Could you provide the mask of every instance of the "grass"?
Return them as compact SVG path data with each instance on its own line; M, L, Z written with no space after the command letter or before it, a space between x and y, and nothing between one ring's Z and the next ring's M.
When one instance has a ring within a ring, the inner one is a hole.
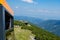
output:
M13 30L15 30L15 34L16 40L31 40L30 35L34 35L33 34L35 35L35 39L38 40L60 40L60 37L47 31L36 26L30 23L27 23L31 26L26 25L24 22L18 21L14 21L15 26L16 25L19 25L19 27L17 27Z
M22 29L20 28L22 27L16 27L14 28L15 34L15 36L16 40L33 40L29 37L32 36L34 37L34 36L30 30Z
M6 30L6 40L14 40L14 33L13 29L11 30Z

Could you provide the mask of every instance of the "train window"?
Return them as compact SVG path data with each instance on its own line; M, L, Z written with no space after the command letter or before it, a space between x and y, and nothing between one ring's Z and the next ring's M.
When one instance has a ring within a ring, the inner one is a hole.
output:
M6 10L5 13L5 28L6 30L10 28L11 24L10 21L11 23L10 19L10 16L8 12Z

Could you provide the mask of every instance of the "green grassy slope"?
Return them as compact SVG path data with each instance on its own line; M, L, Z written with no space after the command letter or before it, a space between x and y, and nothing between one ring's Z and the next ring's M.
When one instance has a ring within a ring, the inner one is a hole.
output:
M34 36L31 32L30 30L21 29L20 25L19 27L14 26L16 27L14 28L15 32L15 39L18 40L32 40L30 36L33 36L34 38Z
M32 33L35 35L35 39L38 40L60 40L60 37L57 36L43 29L39 28L36 26L32 24L27 23L29 24L27 24L23 21L16 21L15 19L14 24L14 25L18 25L22 27L21 28L25 30L29 30L33 32ZM26 34L27 36L27 33ZM21 34L20 33L20 35L21 35ZM24 35L23 34L23 36L24 36Z

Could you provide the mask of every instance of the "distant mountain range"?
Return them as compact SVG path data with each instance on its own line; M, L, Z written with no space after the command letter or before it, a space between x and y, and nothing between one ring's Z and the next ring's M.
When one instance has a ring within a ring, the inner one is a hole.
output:
M60 20L46 20L42 22L38 24L38 25L44 29L45 29L53 33L60 35Z
M43 20L41 19L32 17L22 16L15 16L15 18L13 19L22 20L27 21L32 23L34 24L38 24Z
M60 36L60 20L44 20L37 18L24 16L15 16L15 19L18 20L22 20L30 22L38 26L39 27L49 31L50 32L54 33L55 34Z

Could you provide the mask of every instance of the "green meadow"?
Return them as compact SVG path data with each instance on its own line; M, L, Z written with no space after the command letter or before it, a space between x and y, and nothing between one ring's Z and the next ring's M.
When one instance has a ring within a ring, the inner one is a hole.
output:
M35 40L33 39L38 40L60 40L60 37L45 30L36 26L37 25L34 25L28 22L27 23L24 21L19 21L15 20L14 23L15 27L14 25L15 38L17 40Z

